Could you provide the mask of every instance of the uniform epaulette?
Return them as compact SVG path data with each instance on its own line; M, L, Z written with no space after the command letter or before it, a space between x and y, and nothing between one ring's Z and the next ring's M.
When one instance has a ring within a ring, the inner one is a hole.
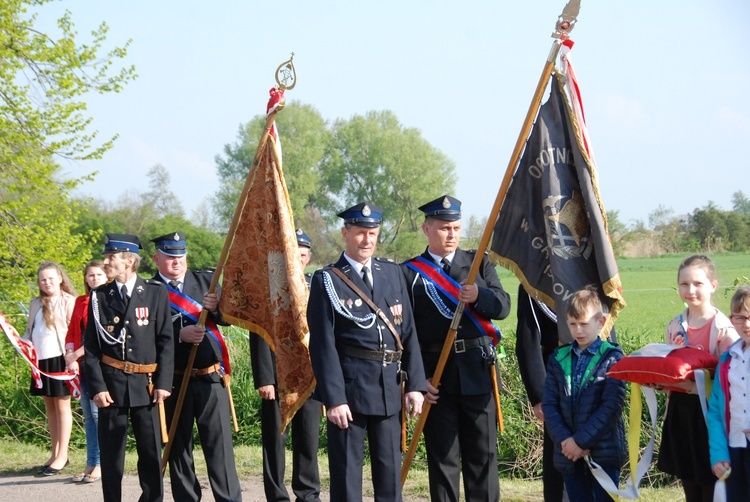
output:
M472 254L476 254L477 252L477 250L475 249L466 249L468 250L463 250L467 253ZM484 255L489 255L489 251L485 250Z
M145 283L149 285L160 286L166 286L162 282L157 280L151 279L143 279Z
M378 257L374 257L373 259L380 262L391 263L396 263L393 259L389 258Z

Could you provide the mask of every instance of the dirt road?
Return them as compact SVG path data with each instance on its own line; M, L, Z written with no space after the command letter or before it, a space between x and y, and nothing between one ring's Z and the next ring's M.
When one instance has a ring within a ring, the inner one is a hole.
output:
M27 475L0 476L0 500L32 500L44 502L55 500L64 500L72 502L98 502L102 500L101 486L100 482L90 484L74 483L70 481L72 472L50 477ZM261 477L241 480L243 498L243 502L258 502L265 501L262 485L262 479ZM125 476L123 483L123 502L137 502L140 492L137 476ZM206 502L214 502L207 478L200 478L203 495L202 500ZM164 502L174 502L171 493L170 483L168 477L164 479L165 495ZM328 494L321 494L321 501L329 501Z

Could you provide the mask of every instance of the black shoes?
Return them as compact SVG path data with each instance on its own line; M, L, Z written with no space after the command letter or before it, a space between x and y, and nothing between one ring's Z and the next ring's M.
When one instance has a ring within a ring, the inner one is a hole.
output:
M40 466L39 474L46 476L51 476L59 474L63 469L69 465L69 458L64 465L64 466L58 469L50 467L49 465L45 466Z

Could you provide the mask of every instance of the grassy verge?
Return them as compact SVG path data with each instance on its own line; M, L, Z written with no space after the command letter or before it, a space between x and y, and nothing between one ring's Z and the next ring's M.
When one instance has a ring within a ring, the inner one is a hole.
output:
M47 452L43 447L0 438L0 476L15 476L31 474L33 467L38 465L47 458ZM541 480L500 479L503 501L543 501ZM241 480L251 477L262 478L261 448L254 446L236 446L235 451L237 469ZM429 500L427 473L421 469L411 469L404 492L407 499L412 501ZM643 501L663 502L680 500L682 494L681 490L674 488L642 489ZM67 468L70 473L77 472L85 466L85 449L70 449L71 467ZM330 485L328 474L328 463L326 455L319 455L322 489L327 491ZM137 475L136 463L137 458L134 452L127 452L125 468L129 475ZM206 477L205 460L198 448L195 455L196 467L201 476ZM372 496L369 468L365 468L365 496ZM287 465L291 465L291 455L288 451Z

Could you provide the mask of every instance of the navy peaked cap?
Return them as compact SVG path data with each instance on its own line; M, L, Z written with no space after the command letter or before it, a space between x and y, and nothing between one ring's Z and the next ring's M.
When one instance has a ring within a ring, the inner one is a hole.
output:
M304 233L301 229L297 229L296 231L296 235L298 246L301 246L311 248L311 241L308 235Z
M343 219L345 223L357 226L372 228L379 227L382 222L382 209L372 204L366 202L362 202L339 213L337 216Z
M140 248L142 250L141 242L137 236L128 234L123 234L109 233L105 235L105 245L102 254L116 253L121 252L131 252L138 253Z
M183 256L187 254L186 234L179 232L173 232L150 240L155 244L156 249L164 254L172 256Z
M450 221L453 221L461 219L461 201L449 195L444 195L417 208L424 213L426 217L433 217L439 219Z

